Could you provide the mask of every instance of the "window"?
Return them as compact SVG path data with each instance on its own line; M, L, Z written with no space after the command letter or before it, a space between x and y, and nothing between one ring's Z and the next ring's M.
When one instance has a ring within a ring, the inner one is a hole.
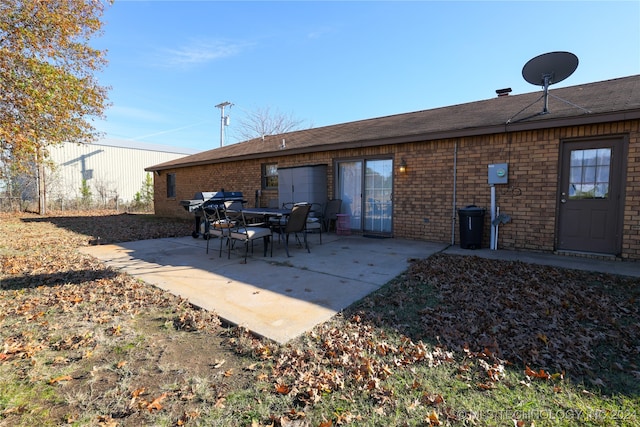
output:
M598 149L576 150L571 151L569 187L569 199L603 199L608 198L609 188L609 175L611 160L611 148L600 148Z
M263 189L278 189L278 169L276 163L272 163L270 164L264 164L262 168L262 183Z
M168 173L167 176L167 198L175 198L176 196L176 177L175 173Z

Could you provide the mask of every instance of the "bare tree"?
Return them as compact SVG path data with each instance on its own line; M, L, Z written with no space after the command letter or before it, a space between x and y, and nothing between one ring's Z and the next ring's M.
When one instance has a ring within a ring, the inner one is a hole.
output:
M247 112L246 117L239 119L233 133L237 140L242 141L269 135L275 135L301 129L304 122L304 120L296 118L291 114L286 114L279 111L272 111L270 107L263 107Z
M112 181L108 180L103 176L98 176L94 181L93 185L102 203L103 207L107 207L108 203L113 197L117 193L116 184Z

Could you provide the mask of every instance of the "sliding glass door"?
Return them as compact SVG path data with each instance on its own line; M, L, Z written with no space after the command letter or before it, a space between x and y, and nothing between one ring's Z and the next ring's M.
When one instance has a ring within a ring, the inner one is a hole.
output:
M337 183L337 196L343 200L341 213L350 214L351 229L365 233L385 235L391 234L392 214L393 163L391 159L364 159L360 160L341 161L337 163L338 178Z
M362 216L362 161L347 161L338 163L338 185L337 198L342 199L341 213L350 215L350 219L351 229L357 230L361 230Z
M364 214L363 221L363 231L372 233L387 234L391 234L392 202L392 160L365 160Z

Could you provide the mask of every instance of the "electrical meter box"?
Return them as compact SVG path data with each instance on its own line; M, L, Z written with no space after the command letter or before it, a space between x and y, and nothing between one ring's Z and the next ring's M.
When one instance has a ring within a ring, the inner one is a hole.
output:
M492 185L499 184L508 184L508 163L500 163L498 164L492 164L488 165L488 184Z

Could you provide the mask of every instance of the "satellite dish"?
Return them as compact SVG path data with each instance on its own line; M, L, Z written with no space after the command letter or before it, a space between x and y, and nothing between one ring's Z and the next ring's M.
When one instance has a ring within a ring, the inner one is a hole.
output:
M557 83L569 77L577 68L578 64L578 57L572 53L559 51L543 54L533 58L526 63L522 70L522 76L528 82L534 85L542 85L544 90L543 94L535 101L523 109L507 120L506 124L512 123L516 116L520 114L540 100L544 98L544 104L543 111L518 121L548 113L548 89L551 84ZM554 95L550 95L555 98L575 107L582 109L586 113L592 113L589 110L562 99Z
M528 82L534 85L541 85L544 89L544 107L541 114L548 114L548 89L549 85L557 83L567 78L577 69L578 63L578 57L572 53L559 51L543 54L533 58L526 63L522 70L523 78Z
M578 60L577 56L569 52L552 52L540 55L528 61L523 68L522 73L524 79L528 82L535 85L553 84L562 81L571 75L577 68L578 64Z

